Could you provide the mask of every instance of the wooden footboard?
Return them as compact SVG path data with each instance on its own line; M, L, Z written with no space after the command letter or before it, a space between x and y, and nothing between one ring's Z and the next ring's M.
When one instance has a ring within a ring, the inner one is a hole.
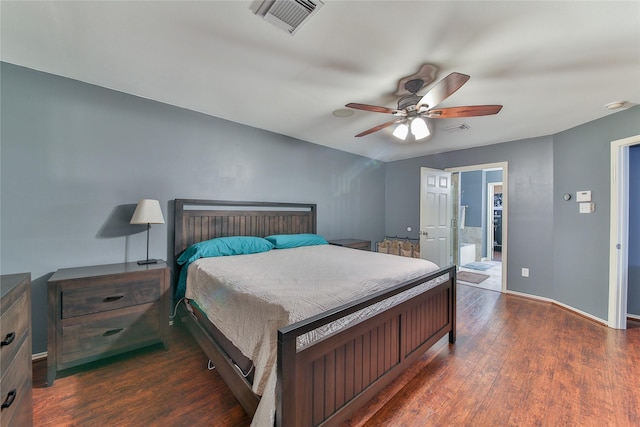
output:
M278 368L276 421L278 426L332 426L342 424L357 409L370 399L441 338L449 333L449 342L455 343L456 295L456 268L451 266L409 283L400 285L279 330L278 339ZM297 348L297 337L350 314L443 275L448 275L447 281L363 321L309 346Z
M276 422L279 427L302 426L334 426L346 421L353 412L369 400L436 342L447 334L451 343L455 342L456 296L456 268L451 266L408 283L402 284L278 330L278 361ZM221 236L264 236L270 234L316 233L316 204L219 201L184 199L175 199L175 259L193 243ZM220 373L249 415L253 416L260 398L254 394L248 381L239 374L233 363L203 326L184 310L180 311L186 325ZM447 280L433 288L419 293L401 303L303 348L296 348L297 337L322 326L441 276L446 276Z

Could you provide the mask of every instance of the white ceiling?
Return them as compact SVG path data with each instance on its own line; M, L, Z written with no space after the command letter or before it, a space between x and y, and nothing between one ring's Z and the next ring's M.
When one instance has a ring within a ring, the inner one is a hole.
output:
M250 1L34 2L1 1L1 60L11 63L144 97L337 149L386 161L552 134L613 113L603 107L609 102L623 100L640 105L640 1L344 1L330 0L292 36L252 13ZM470 75L472 79L439 106L443 107L497 103L505 106L498 115L475 118L430 120L434 135L424 142L399 145L391 135L392 127L358 139L353 135L394 118L387 114L359 111L347 118L333 117L332 112L350 101L396 108L397 81L414 73L426 62L437 66L436 82L454 71ZM442 128L466 123L471 129L461 132L444 132Z

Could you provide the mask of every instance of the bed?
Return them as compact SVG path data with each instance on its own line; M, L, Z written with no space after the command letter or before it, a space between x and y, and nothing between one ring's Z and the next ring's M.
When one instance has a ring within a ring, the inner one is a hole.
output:
M213 325L203 301L193 301L189 298L179 305L180 319L198 342L248 414L253 417L253 425L268 425L272 416L277 426L329 426L340 425L435 343L447 335L450 343L454 343L456 311L455 300L456 268L442 267L360 295L355 287L354 298L331 308L278 326L267 339L273 341L274 373L261 374L260 356L253 361L231 344L238 344L235 337L224 337L224 325ZM175 199L174 261L193 244L220 237L316 234L316 204L218 201L187 199ZM305 256L349 259L376 256L379 265L388 258L403 258L328 245L315 248L279 249L257 254L197 260L189 268L189 282L194 284L201 271L243 270L255 261L262 271L273 271L262 281L280 283L279 268L269 269L276 257L292 259ZM263 384L264 393L256 393L257 381ZM221 305L217 310L220 316L226 316ZM324 283L332 283L339 279L334 277ZM379 275L372 266L371 276ZM181 268L176 264L173 272L179 272ZM401 262L420 262L408 259ZM345 270L345 278L352 272Z

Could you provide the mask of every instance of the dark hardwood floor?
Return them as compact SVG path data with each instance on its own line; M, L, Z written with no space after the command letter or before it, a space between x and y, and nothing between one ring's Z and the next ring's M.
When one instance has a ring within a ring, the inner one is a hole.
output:
M640 322L630 322L627 331L613 330L554 305L459 284L458 289L458 321L457 344L449 345L444 338L399 378L354 415L346 426L640 426ZM34 426L248 426L250 421L216 372L206 370L207 359L188 334L180 327L172 327L169 352L158 346L62 373L52 387L46 388L46 361L34 362Z

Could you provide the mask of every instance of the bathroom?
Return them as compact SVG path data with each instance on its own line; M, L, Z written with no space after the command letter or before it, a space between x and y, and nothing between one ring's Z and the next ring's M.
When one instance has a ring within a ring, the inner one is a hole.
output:
M491 280L487 282L485 286L492 282L501 283L502 235L502 172L501 168L460 172L459 182L459 207L458 218L459 264L463 270L480 271L484 274L491 276Z

